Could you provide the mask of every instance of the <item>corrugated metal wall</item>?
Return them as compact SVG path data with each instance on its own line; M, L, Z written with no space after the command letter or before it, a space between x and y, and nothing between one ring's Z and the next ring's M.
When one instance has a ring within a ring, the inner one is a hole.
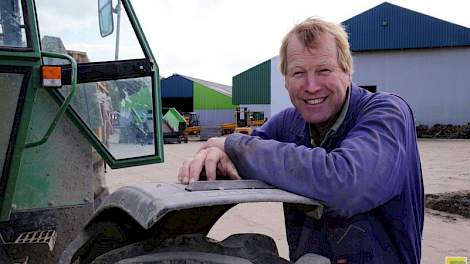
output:
M285 86L284 76L280 72L278 66L280 61L279 56L277 56L271 59L271 103L270 116L267 117L272 116L285 109L292 106L288 92Z
M433 125L437 123L446 124L465 124L470 122L470 47L462 47L460 48L426 49L418 50L390 51L354 53L354 70L353 81L359 85L377 85L377 91L385 91L395 93L404 98L413 108L416 124Z
M268 60L247 70L233 77L232 84L232 100L233 104L270 104L271 89L270 85L271 69L271 60Z
M194 110L203 109L233 109L236 107L232 103L232 99L231 97L218 92L203 85L198 83L194 82L194 98L193 96L194 104Z
M199 117L200 126L203 127L218 127L223 123L228 123L233 122L234 116L234 110L230 109L199 109L194 111L198 113Z
M169 77L161 79L161 94L162 98L189 98L193 97L193 81L187 79L179 75L175 74Z
M218 92L199 83L194 82L194 95L193 99L194 103L194 111L198 113L201 130L204 127L219 127L223 123L228 123L233 122L234 113L235 105L232 105L232 98L229 96Z

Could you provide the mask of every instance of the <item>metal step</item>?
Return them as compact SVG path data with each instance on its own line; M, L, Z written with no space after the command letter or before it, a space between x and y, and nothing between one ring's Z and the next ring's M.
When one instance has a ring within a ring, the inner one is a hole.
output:
M44 244L48 245L49 250L52 251L56 242L57 234L55 230L48 230L44 231L37 231L27 232L21 233L18 237L13 243L14 244Z

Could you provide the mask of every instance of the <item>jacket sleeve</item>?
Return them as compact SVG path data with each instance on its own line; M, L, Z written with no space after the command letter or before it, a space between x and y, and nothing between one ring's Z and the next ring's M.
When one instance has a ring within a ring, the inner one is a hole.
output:
M350 217L356 214L368 211L388 201L400 193L404 176L401 172L406 160L406 145L408 140L416 140L408 137L415 134L409 132L414 127L411 113L406 103L397 97L389 95L378 99L371 100L360 112L354 125L339 145L328 154L325 149L319 147L311 148L294 144L264 139L254 136L247 136L236 134L231 135L226 139L225 148L243 178L259 179L279 188L321 201L328 207L328 211L334 215Z

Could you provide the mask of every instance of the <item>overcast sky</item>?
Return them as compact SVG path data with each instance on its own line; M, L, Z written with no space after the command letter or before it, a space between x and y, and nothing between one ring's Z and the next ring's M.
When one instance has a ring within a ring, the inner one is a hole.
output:
M295 24L310 16L315 16L339 23L382 3L384 1L368 0L353 0L345 1L331 0L325 1L309 0L173 0L133 0L133 5L158 63L161 75L166 77L174 73L182 74L210 81L231 85L232 76L236 75L256 65L277 55L281 40L286 32ZM470 0L390 0L388 2L441 19L468 27L470 27Z

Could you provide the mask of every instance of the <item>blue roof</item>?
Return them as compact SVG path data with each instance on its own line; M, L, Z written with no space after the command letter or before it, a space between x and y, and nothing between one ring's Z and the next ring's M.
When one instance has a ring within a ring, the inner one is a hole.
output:
M193 81L186 78L177 74L175 74L169 77L161 79L160 84L161 82L161 98L193 98Z
M385 2L377 6L347 20L343 22L349 34L350 47L353 52L377 50L404 49L427 48L464 46L470 46L470 29L456 24L445 21L392 4Z

